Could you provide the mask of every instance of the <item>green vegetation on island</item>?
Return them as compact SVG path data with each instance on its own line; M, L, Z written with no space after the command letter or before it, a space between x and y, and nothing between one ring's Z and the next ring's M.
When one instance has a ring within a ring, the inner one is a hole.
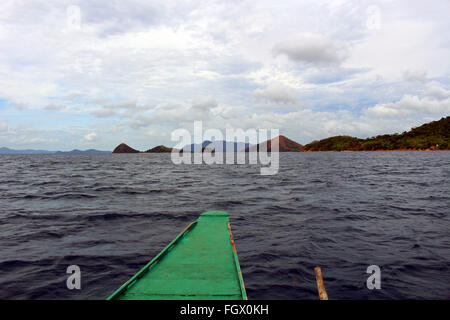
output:
M366 151L389 150L450 150L450 115L440 120L431 122L412 129L401 134L387 134L365 139L347 136L336 136L312 142L304 146L302 151Z

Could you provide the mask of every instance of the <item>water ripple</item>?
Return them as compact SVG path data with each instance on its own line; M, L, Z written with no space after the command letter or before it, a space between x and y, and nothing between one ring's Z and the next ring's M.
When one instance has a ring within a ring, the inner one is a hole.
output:
M279 174L272 176L259 176L259 167L255 165L225 166L174 165L166 154L96 155L0 155L0 299L104 299L160 251L190 222L205 210L227 210L229 214L249 299L318 299L313 267L321 265L329 297L336 299L447 299L450 295L450 223L449 152L377 152L371 153L291 153L281 155ZM80 265L83 277L83 289L75 292L66 288L66 267L72 264ZM382 272L382 290L368 290L365 285L367 267L370 263L380 265Z

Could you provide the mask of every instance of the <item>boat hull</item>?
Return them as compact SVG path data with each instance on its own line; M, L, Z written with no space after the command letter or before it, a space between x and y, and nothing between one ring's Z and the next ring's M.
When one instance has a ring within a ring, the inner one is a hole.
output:
M220 211L210 211L204 213L184 230L161 252L135 275L108 298L108 300L187 300L191 299L200 300L246 300L247 297L229 221L228 213Z

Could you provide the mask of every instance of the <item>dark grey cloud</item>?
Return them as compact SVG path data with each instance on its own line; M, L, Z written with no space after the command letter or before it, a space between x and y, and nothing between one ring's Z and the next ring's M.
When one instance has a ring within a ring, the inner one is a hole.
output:
M310 34L306 34L304 35L299 35L279 43L274 46L273 51L274 55L279 55L283 54L293 61L321 65L328 65L339 64L345 59L345 50L326 37L320 35Z
M207 97L204 97L198 98L193 101L192 106L191 108L194 109L202 111L209 111L210 109L218 106L218 105L217 101L212 97L211 96Z
M57 104L50 104L44 107L45 110L54 111L60 111L66 109L66 106L65 105Z
M298 102L297 94L293 89L280 84L272 84L263 89L258 89L253 92L254 97L258 100L265 102L275 103L288 104L294 104Z
M95 109L91 111L91 114L96 116L100 118L110 117L113 116L117 115L117 113L115 110L104 108L106 107L102 107L102 108Z

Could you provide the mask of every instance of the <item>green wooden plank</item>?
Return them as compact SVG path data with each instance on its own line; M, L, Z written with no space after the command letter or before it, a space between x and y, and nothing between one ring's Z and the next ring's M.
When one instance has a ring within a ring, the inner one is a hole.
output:
M180 295L179 296L175 295L171 295L163 296L165 295L151 296L144 296L140 295L138 296L134 296L131 294L120 298L120 300L242 300L242 296L241 295L229 296L223 296L201 295L196 295L192 296Z
M159 254L155 258L111 296L107 299L170 299L174 300L183 299L247 299L229 222L228 213L221 211L210 211L202 214L195 222L190 225L178 236Z

